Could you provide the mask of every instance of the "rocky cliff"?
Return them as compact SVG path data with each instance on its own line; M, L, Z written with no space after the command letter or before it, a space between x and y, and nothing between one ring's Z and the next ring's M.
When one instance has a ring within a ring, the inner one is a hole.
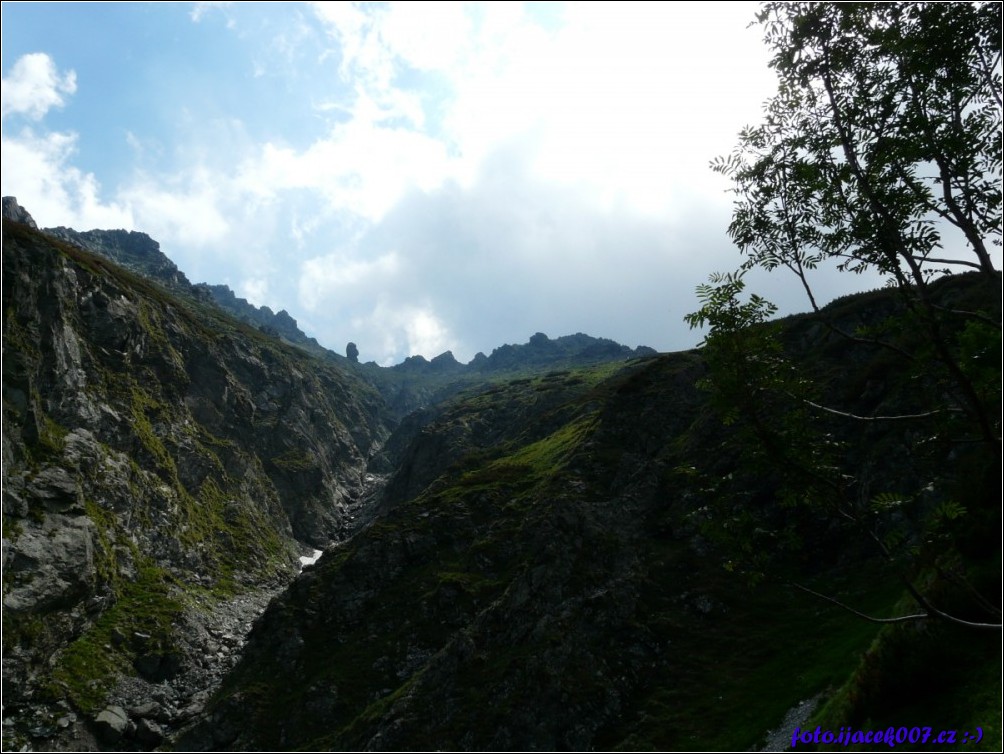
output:
M246 626L265 598L295 575L301 553L342 539L355 525L355 510L366 490L365 465L385 434L380 396L355 376L227 317L216 307L174 297L168 289L181 273L165 265L164 286L21 223L3 222L3 503L5 744L59 732L65 745L87 745L93 732L105 732L104 744L153 745L197 705L235 650ZM147 237L114 232L100 236L107 249L134 251Z
M104 257L141 276L151 279L177 296L203 303L212 302L235 319L253 326L274 337L299 347L314 355L339 360L336 356L300 330L296 321L284 310L276 313L266 306L258 307L239 297L226 285L192 284L187 277L160 249L159 243L144 233L124 230L93 230L82 232L66 227L45 228L44 233L66 243ZM18 205L14 197L5 197L5 218L34 226L34 221L26 211Z
M65 227L44 229L47 235L103 257L170 290L174 295L198 305L212 303L235 319L311 354L343 367L355 363L355 372L380 392L388 409L388 419L395 421L422 407L439 402L464 389L490 381L510 378L524 372L622 361L656 352L645 345L632 349L605 338L596 338L580 333L551 339L542 333L535 333L526 344L506 344L495 348L489 356L480 353L468 364L459 363L449 351L429 359L421 355L410 356L398 365L385 368L372 363L359 364L322 346L313 338L306 335L287 311L273 312L268 306L257 306L238 296L227 286L203 283L193 284L161 250L159 243L144 233L124 230L93 230L81 232ZM4 218L34 226L34 221L13 197L4 197Z

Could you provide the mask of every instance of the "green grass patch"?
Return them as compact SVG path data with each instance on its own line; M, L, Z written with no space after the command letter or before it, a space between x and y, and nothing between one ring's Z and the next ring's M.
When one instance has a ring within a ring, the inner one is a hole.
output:
M1001 706L1001 646L999 632L974 630L941 622L927 621L884 626L867 652L863 655L848 679L816 714L811 723L825 729L847 725L862 729L923 725L936 730L960 730L960 740L953 745L923 747L938 750L956 750L961 742L961 732L983 729L983 738L978 745L968 745L967 750L1000 751L1002 742ZM909 608L909 598L901 600L900 609ZM866 750L865 746L851 746L849 750Z
M559 469L590 434L596 425L595 415L587 415L566 424L546 438L527 445L514 452L500 463L527 467L536 479L551 479L556 475Z
M145 651L169 652L173 646L171 638L174 623L182 612L183 604L175 594L170 577L164 570L148 563L139 565L136 580L122 583L119 598L94 624L57 656L51 678L51 690L57 699L67 695L77 708L86 714L95 714L103 707L108 693L122 673L133 674L130 665L136 653L129 639L138 632L150 638Z
M271 463L278 468L291 472L302 472L318 468L317 459L313 454L303 449L297 448L292 448L279 455L275 456L271 459Z

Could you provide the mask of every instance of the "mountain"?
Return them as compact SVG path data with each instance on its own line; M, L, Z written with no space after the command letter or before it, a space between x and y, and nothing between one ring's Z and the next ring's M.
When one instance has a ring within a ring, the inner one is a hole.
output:
M507 344L494 349L489 357L480 352L466 365L457 362L449 350L429 360L420 355L411 356L396 366L385 368L372 363L356 366L359 374L383 395L394 417L399 419L421 406L439 401L469 386L489 379L511 377L527 370L558 368L614 361L657 353L646 345L631 349L608 339L596 338L580 333L551 340L542 333L535 333L526 344ZM144 233L121 230L93 230L81 232L65 227L44 229L47 235L105 258L168 289L173 295L199 303L212 303L233 317L306 352L343 366L349 362L347 358L326 348L300 330L296 321L285 309L275 313L267 306L256 306L238 296L226 285L202 283L193 284L160 249L160 244ZM11 197L4 197L4 217L17 222L35 224L29 214Z
M506 344L495 348L488 357L479 352L467 365L458 362L450 350L429 360L419 355L409 357L400 364L385 368L372 363L357 365L358 373L382 393L392 415L397 419L402 419L415 411L441 402L466 390L504 382L549 370L559 370L598 364L619 363L656 354L655 350L645 346L632 349L608 339L597 338L580 333L551 339L539 331L524 344Z
M704 350L660 355L581 335L552 339L540 333L462 365L449 353L385 368L309 351L263 326L233 317L160 261L150 243L113 230L98 254L34 228L26 211L5 199L3 239L4 749L86 750L585 749L740 750L791 745L793 728L867 729L918 724L979 734L986 749L1001 745L999 631L975 631L935 620L871 624L832 600L880 617L916 612L900 577L929 591L941 609L979 621L1000 589L1000 465L960 431L955 416L923 412L926 396L947 394L945 378L930 362L900 358L917 339L897 292L882 290L833 302L821 316L794 316L769 325L779 350L820 386L815 400L869 420L858 424L806 404L789 413L770 403L775 444L749 442L741 416L724 414L708 384L714 368ZM818 435L823 460L855 473L889 524L880 543L904 551L890 562L865 529L849 531L831 510L790 500L778 462L816 452ZM952 335L967 356L966 369L999 405L1000 337L986 323L1000 320L1000 280L955 275L930 287L943 310L971 313ZM739 565L764 554L780 569L751 588ZM163 274L110 261L125 246L142 252ZM935 515L937 528L896 529ZM315 565L299 565L315 548L325 551ZM873 418L916 415L907 422Z
M98 254L129 270L149 278L178 293L191 293L192 285L188 279L167 256L161 252L159 244L145 233L121 230L91 230L83 233L66 227L45 228L44 233L66 243ZM17 201L10 197L6 197L5 201Z
M298 346L315 355L330 356L334 355L300 330L295 320L284 309L276 313L266 306L258 307L239 297L226 285L193 284L160 249L160 244L144 233L121 230L93 230L81 232L65 227L45 228L44 233L72 245L102 256L131 271L154 281L170 290L173 294L201 302L212 302L235 318L252 325L288 343ZM25 222L19 217L29 216L17 203L14 197L4 197L5 216L17 222Z
M299 328L296 321L284 310L275 313L267 306L258 307L239 297L226 285L211 285L203 283L196 286L197 291L205 295L218 306L240 320L256 326L265 332L317 355L328 357L335 355L319 345L316 340L305 335Z

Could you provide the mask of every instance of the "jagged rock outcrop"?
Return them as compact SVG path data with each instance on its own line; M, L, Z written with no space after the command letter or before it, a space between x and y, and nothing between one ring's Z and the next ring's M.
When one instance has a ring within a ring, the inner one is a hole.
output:
M159 243L144 233L124 230L93 230L82 232L66 227L45 228L45 233L60 240L106 258L140 275L151 279L168 288L175 294L201 302L211 302L238 320L251 324L267 334L298 346L309 353L337 361L337 357L299 329L297 321L284 310L275 313L267 306L256 306L237 296L227 285L192 284L187 277L160 249Z
M161 251L159 243L145 233L122 230L92 230L83 232L62 226L44 229L45 233L64 242L101 255L129 270L154 280L175 292L190 293L192 286L186 275Z
M27 210L20 206L15 197L8 196L2 198L2 219L26 225L31 228L37 229L37 225Z
M364 475L368 457L385 436L380 397L360 379L239 323L209 304L172 296L167 287L184 277L171 265L162 265L164 287L24 224L5 220L3 231L3 496L5 745L35 737L57 747L90 746L95 734L103 745L126 748L153 746L197 706L233 657L249 623L268 597L294 576L303 545L325 546L355 528L355 510L367 485ZM144 235L94 231L85 236L108 252L157 257L157 245ZM157 685L166 688L152 710L134 712ZM126 709L129 725L119 725L121 715L108 704Z
M383 395L395 419L402 419L414 411L440 403L468 389L482 387L491 382L500 383L527 373L568 369L598 364L623 362L655 355L656 350L642 346L632 350L611 340L578 334L549 339L544 333L536 333L527 344L501 346L493 350L490 357L479 352L468 364L459 363L451 351L444 352L430 360L420 355L410 356L400 364L382 369L372 362L361 366L358 373L373 384Z
M546 334L539 332L532 335L527 344L517 345L508 344L495 348L489 356L481 358L475 357L470 366L487 373L524 369L555 368L581 366L655 355L657 351L644 345L633 349L606 338L597 338L581 333L550 339Z
M298 346L310 353L338 361L337 355L319 345L315 338L309 337L299 329L297 321L284 310L275 313L267 306L255 306L243 298L238 297L227 285L212 285L201 283L194 286L197 293L204 296L238 319L256 326L264 332Z

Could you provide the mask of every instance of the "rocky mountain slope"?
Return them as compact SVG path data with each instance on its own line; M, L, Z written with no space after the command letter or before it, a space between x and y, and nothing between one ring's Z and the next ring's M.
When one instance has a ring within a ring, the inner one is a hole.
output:
M367 489L365 465L386 434L381 397L356 376L228 318L217 307L176 299L164 287L23 224L3 222L4 714L17 732L42 731L77 720L84 740L110 700L131 700L142 707L129 725L143 722L147 744L168 731L217 668L212 659L232 654L241 618L251 619L266 595L294 577L303 551L341 539L355 527L354 517ZM247 613L217 626L221 616L242 610ZM147 685L168 683L157 696Z
M160 244L145 233L121 230L91 230L82 232L63 226L43 229L44 233L66 243L106 258L119 265L166 288L176 296L199 303L212 303L236 319L317 356L330 357L336 356L301 331L296 322L284 309L276 313L266 306L258 307L239 297L226 285L192 284L184 273L160 249ZM26 211L18 205L15 197L4 197L4 217L35 227L34 221Z

